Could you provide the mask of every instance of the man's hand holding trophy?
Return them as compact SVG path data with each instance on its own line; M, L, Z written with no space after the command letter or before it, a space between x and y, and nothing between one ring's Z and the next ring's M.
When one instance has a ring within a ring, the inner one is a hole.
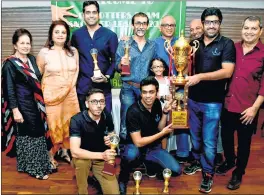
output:
M115 161L116 151L115 151L118 145L120 140L119 136L113 133L107 136L105 136L104 140L106 145L110 146L110 149L106 150L103 154L103 159L106 161L104 165L104 169L101 171L105 174L111 175L115 175L116 171L115 166ZM105 154L105 158L104 156Z

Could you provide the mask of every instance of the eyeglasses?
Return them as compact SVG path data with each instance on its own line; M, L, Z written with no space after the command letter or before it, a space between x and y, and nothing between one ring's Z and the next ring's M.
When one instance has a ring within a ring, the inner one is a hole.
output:
M133 24L138 27L140 27L142 25L144 27L145 27L149 24L146 22L137 22Z
M176 26L176 24L161 24L162 27L169 28L170 27L171 28L175 28Z
M162 66L153 66L152 69L165 68Z
M103 99L99 100L94 100L88 101L93 105L98 105L98 103L101 105L105 105L105 100Z
M220 25L220 21L219 20L215 20L209 21L211 20L205 20L204 23L204 25L208 26L212 24L215 26L218 25Z

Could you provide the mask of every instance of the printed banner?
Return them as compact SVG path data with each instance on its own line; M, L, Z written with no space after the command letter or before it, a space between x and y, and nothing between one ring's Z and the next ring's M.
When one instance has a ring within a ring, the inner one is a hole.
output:
M176 37L180 34L181 29L185 29L185 20L186 0L182 1L98 1L100 8L100 22L103 26L108 28L115 32L119 38L125 35L130 37L133 33L131 26L131 20L134 14L138 12L143 12L147 14L150 20L148 32L146 36L150 39L153 39L160 36L159 26L161 18L166 15L171 15L175 18L176 22ZM71 32L85 25L83 20L82 13L82 1L51 1L51 4L60 7L66 7L73 6L73 8L67 11L78 15L78 18L70 17L65 17L68 21L71 28ZM120 88L122 84L119 78L120 76L117 72L111 82L114 89L115 88Z

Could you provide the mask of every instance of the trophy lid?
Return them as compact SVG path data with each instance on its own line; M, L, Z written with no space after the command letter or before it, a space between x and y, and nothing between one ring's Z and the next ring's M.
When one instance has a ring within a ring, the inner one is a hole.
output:
M176 48L183 48L190 47L188 42L187 39L185 39L183 30L181 30L181 33L179 38L175 43L173 47Z

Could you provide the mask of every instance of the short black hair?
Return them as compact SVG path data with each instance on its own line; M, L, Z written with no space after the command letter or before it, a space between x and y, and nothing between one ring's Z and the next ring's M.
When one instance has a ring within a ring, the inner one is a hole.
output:
M131 20L133 26L134 24L135 17L146 17L147 19L147 24L149 24L149 20L148 16L144 13L143 12L140 12L136 13L132 18L132 22Z
M100 13L100 9L99 5L97 1L84 1L83 4L83 14L85 11L85 7L91 5L95 5L95 6L97 9L98 13Z
M213 7L209 7L211 8L206 8L203 12L201 16L201 21L204 22L204 21L207 16L212 16L214 15L218 17L220 22L220 25L223 19L222 13L221 12L219 8Z
M140 91L142 91L142 87L145 86L150 85L154 85L156 89L157 93L159 90L159 84L157 80L156 80L154 76L149 76L147 77L140 82Z
M244 25L247 20L252 21L259 21L259 26L261 30L263 26L261 20L261 18L257 16L249 16L245 18L242 24L242 27L244 27Z
M154 58L150 61L149 66L149 75L151 76L155 76L154 72L151 70L152 66L152 64L155 60L160 61L161 61L164 68L165 69L163 73L163 76L168 76L169 71L168 68L167 64L166 63L162 58L157 57L155 58Z
M95 88L92 88L92 89L88 91L86 98L87 101L90 97L92 95L96 93L102 93L104 96L104 94L103 90Z

